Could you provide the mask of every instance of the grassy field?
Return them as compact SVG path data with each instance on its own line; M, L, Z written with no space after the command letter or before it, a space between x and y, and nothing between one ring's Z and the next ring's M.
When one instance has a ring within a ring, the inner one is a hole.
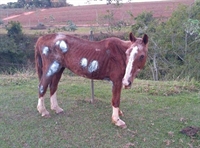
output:
M34 74L27 73L23 74L17 74L14 76L0 75L0 148L40 148L44 147L53 148L87 148L91 147L96 148L160 148L200 148L200 132L193 137L189 137L180 133L180 130L188 126L200 126L200 84L194 81L152 82L154 81L135 80L133 88L129 90L123 90L121 98L121 108L125 115L122 119L127 123L127 129L121 129L111 124L111 84L104 81L95 81L95 104L89 104L90 96L90 80L78 77L71 77L64 75L61 80L58 92L58 101L60 106L65 110L63 114L57 115L52 111L50 111L49 96L47 94L46 105L51 114L51 118L42 118L36 110L37 102L37 92L38 80Z

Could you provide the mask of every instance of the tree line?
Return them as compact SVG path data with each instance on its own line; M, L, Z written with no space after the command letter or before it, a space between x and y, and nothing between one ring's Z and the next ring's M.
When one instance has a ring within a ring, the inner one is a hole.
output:
M8 5L3 5L3 8L28 8L26 9L35 8L42 8L57 7L62 7L70 5L68 4L67 4L66 0L56 0L58 1L52 0L19 0L16 2L10 2L6 4Z

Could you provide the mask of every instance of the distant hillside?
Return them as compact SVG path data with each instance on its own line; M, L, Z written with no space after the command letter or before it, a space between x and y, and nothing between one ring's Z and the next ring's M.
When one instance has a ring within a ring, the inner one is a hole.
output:
M12 20L15 21L20 21L20 22L24 27L28 27L35 26L40 22L46 24L44 25L49 25L53 26L58 25L66 25L66 21L70 20L74 22L76 24L80 26L87 25L94 25L98 24L98 21L102 19L108 12L112 12L116 20L124 20L129 21L129 19L131 24L133 20L132 18L131 20L130 13L132 13L134 17L144 11L151 12L149 11L153 12L154 16L154 17L166 19L171 16L172 12L176 9L179 4L190 5L195 1L193 0L170 0L172 1L152 2L144 2L130 3L126 3L120 6L110 5L98 5L78 6L66 7L56 8L44 9L40 9L33 11L26 12L20 11L20 13L16 11L18 13L11 13L11 15L3 16L3 18L1 18L5 23ZM5 9L4 10L0 10L1 11L9 11Z

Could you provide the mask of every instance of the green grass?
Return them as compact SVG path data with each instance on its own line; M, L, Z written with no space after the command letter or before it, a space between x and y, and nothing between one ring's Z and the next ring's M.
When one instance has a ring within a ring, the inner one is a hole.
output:
M38 81L34 74L20 74L13 76L0 75L0 148L33 148L37 147L60 148L73 148L78 147L85 148L89 147L108 148L114 147L119 148L177 148L200 147L200 133L193 137L189 137L178 132L185 127L190 126L200 126L200 86L198 82L192 81L191 82L183 81L158 82L139 80L135 80L133 88L129 90L123 90L121 98L121 109L125 115L122 119L127 123L127 129L121 129L111 124L111 115L112 111L111 104L111 84L105 81L95 81L95 104L89 104L91 94L90 89L90 80L79 77L75 77L63 76L59 85L58 94L58 103L64 110L63 114L57 115L52 111L50 111L49 94L48 92L45 102L47 108L51 115L51 118L42 118L37 111L37 91Z

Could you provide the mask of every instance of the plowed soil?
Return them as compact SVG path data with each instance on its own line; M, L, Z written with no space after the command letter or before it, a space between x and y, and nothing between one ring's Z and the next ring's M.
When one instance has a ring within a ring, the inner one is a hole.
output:
M80 26L84 26L97 25L102 20L104 16L108 14L108 12L112 12L115 20L117 21L121 20L126 22L133 23L133 18L130 17L130 12L135 17L139 14L145 11L150 12L151 11L156 18L160 18L164 20L165 20L170 17L173 11L177 8L179 4L190 5L195 2L193 1L195 0L171 0L171 1L149 2L126 3L121 5L122 6L110 5L97 5L79 6L63 7L59 8L41 9L24 13L19 14L10 16L5 18L3 18L4 22L11 21L11 20L18 21L24 26L28 27L35 26L40 22L46 25L52 25L50 26L61 25L66 25L66 22L69 20L73 21L76 25Z

